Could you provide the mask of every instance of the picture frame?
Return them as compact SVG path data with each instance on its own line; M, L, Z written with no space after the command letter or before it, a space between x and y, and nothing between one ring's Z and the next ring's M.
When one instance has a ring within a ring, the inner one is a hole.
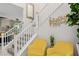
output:
M26 17L33 20L34 18L34 5L32 4L27 4L26 11Z

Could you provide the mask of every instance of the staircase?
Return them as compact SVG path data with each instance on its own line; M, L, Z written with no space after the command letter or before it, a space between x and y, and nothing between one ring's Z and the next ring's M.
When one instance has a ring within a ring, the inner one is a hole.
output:
M23 23L21 23L15 26L11 29L5 33L1 35L3 36L1 36L2 40L1 38L2 41L0 49L1 53L0 55L7 56L7 55L11 56L9 55L14 56L19 56L23 54L23 53L31 42L34 40L37 35L35 26L34 25L35 22L33 22L28 25L30 26L23 27Z
M47 22L49 18L50 19L53 15L62 5L62 3L60 4L56 4L56 7L53 6L55 5L50 4L46 5L46 7L42 9L43 11L37 14L37 19L38 17L37 22L38 24L36 25L38 25L36 29L35 25L35 21L33 21L33 22L28 24L27 26L23 24L22 23L15 26L7 32L3 34L2 34L1 38L2 37L1 49L0 52L1 50L1 55L5 56L8 55L14 56L18 56L22 55L25 50L26 50L28 46L37 36L37 33L39 37L40 36L39 33L40 31L41 33L40 29L41 29L45 30L43 28L45 27L41 27L45 24L46 24L46 20ZM37 32L38 29L38 34ZM47 34L47 31L46 32ZM45 32L44 33L45 35Z

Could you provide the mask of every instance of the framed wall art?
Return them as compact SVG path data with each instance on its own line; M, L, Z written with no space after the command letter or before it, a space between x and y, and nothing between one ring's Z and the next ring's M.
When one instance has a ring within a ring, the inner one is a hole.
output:
M32 4L27 4L26 10L26 14L27 18L32 19L33 21L34 17L34 5Z

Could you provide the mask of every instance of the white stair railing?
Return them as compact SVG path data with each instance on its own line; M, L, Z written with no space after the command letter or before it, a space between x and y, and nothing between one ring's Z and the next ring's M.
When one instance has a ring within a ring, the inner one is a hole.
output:
M5 33L2 33L1 38L1 45L0 43L1 47L2 52L1 50L2 55L5 55L6 52L4 51L8 48L6 47L10 47L12 44L14 40L13 41L14 37L14 34L18 34L22 29L22 23L20 23L16 25L15 26Z
M1 43L2 49L2 55L7 55L6 52L6 51L10 53L12 55L17 55L15 56L19 55L23 55L22 54L28 46L34 39L37 35L37 30L36 32L37 28L36 30L34 24L36 22L33 22L28 25L30 26L26 26L25 28L22 28L23 24L20 29L19 27L18 29L18 26L15 26L7 32L3 34L2 35L2 40L1 38L2 42L2 45Z
M34 23L32 23L27 27L20 33L16 36L15 35L14 42L14 55L22 55L22 54L26 49L30 43L34 40L37 35L35 27L34 26L33 27Z

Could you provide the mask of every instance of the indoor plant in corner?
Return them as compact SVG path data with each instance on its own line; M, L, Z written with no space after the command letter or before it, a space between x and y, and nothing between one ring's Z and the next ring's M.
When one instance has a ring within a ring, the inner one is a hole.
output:
M70 8L71 10L70 14L67 15L68 19L67 24L70 26L74 26L75 25L79 26L79 3L69 3ZM79 27L77 30L77 36L79 39ZM79 45L79 42L77 42L77 45Z
M54 45L54 38L51 34L50 38L50 42L52 48Z

